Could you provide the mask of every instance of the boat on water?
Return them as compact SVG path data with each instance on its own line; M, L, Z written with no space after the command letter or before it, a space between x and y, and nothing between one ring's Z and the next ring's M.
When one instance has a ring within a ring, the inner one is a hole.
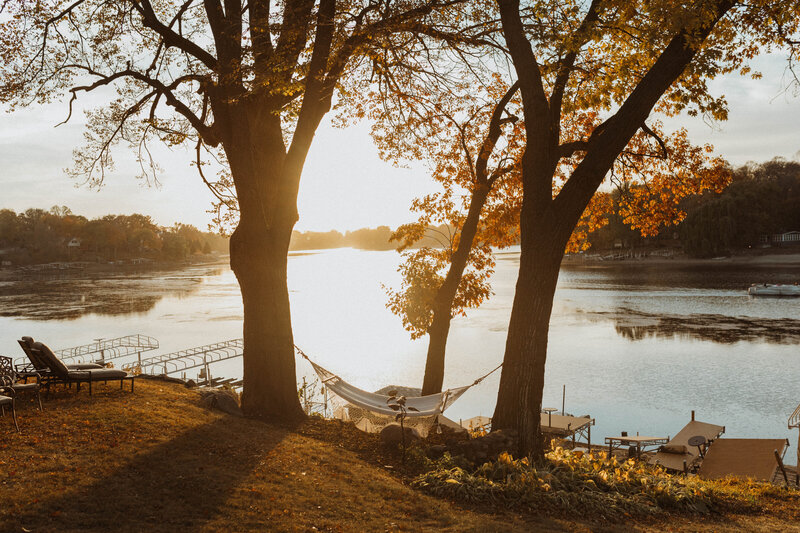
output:
M753 284L748 289L748 294L752 296L793 296L800 297L800 285L796 284L792 285L774 284Z

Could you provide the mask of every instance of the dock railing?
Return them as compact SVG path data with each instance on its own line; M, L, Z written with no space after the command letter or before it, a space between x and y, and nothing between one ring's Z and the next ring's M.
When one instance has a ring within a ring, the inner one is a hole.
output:
M67 364L96 362L104 365L108 361L137 354L140 359L142 353L159 348L159 341L153 337L141 334L133 334L109 339L95 339L95 342L62 349L54 350L54 354ZM15 364L28 364L27 358L23 357L15 359Z
M161 374L166 375L173 374L196 368L201 368L207 380L211 380L209 364L238 357L243 354L243 339L233 339L226 341L200 346L129 362L123 365L123 369L130 370L137 369L145 374L157 375Z
M788 429L796 428L800 428L800 405L799 405L790 416L788 420Z
M799 405L790 416L787 424L789 429L798 428L798 439L796 481L796 486L800 487L800 405Z
M116 359L157 349L159 348L159 341L151 336L140 334L134 334L110 339L98 339L93 343L78 346L54 351L54 354L62 360L68 363L95 362L105 363L106 361Z

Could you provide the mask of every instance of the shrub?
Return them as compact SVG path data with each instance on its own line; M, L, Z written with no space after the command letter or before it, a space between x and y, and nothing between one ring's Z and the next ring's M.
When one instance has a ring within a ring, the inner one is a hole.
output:
M711 510L758 511L761 496L788 490L767 484L732 480L708 482L692 477L668 474L661 468L630 459L621 461L603 452L592 454L573 452L558 447L546 455L544 465L533 465L526 458L515 459L508 454L502 454L497 460L485 463L472 472L453 464L449 456L435 463L434 468L416 478L413 485L435 495L476 503L490 503L547 510L557 509L575 511L607 518L619 518L635 515L650 515L668 510L695 513L706 513Z

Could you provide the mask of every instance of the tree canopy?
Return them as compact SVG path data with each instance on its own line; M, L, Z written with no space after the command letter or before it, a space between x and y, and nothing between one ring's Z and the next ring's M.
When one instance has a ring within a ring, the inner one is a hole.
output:
M586 208L637 131L651 129L646 122L653 112L672 116L683 111L721 121L728 116L724 96L710 92L708 80L727 73L750 74L748 62L755 54L789 44L799 32L800 16L794 2L708 0L689 4L667 0L623 2L614 0L522 2L518 0L498 0L502 30L519 84L525 117L526 146L521 163L523 191L520 270L510 322L497 405L492 427L516 429L520 433L522 450L541 458L540 416L550 315L560 265L566 245ZM598 117L575 138L564 125L568 118L595 111ZM664 201L644 194L631 205L649 207ZM571 159L575 161L554 196L553 187L561 178L559 168Z

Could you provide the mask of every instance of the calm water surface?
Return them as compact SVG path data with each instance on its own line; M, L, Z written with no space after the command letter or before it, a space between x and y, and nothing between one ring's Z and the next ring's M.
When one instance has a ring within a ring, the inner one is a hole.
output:
M561 408L562 385L566 385L566 410L577 415L590 414L597 419L592 441L624 431L657 436L675 435L695 408L698 419L726 426L728 437L791 437L793 447L797 436L786 429L786 419L800 401L800 299L759 299L747 297L745 289L752 282L796 282L800 276L797 267L763 268L722 265L694 267L615 264L611 266L564 266L559 280L551 327L544 405ZM202 266L175 272L108 275L92 280L73 275L0 282L0 354L19 356L15 339L27 334L59 348L132 333L144 333L160 339L161 353L241 337L241 296L234 276L227 266ZM399 286L397 253L344 249L292 255L288 263L295 342L317 361L363 389L374 390L389 384L419 386L423 376L426 340L410 341L398 318L386 310L382 285ZM485 305L454 321L449 340L445 386L465 385L498 364L502 358L518 265L518 253L500 253L493 285L495 294ZM446 413L453 419L492 414L500 372L462 396ZM216 363L212 375L241 376L241 360ZM299 373L311 376L310 367L300 360Z

